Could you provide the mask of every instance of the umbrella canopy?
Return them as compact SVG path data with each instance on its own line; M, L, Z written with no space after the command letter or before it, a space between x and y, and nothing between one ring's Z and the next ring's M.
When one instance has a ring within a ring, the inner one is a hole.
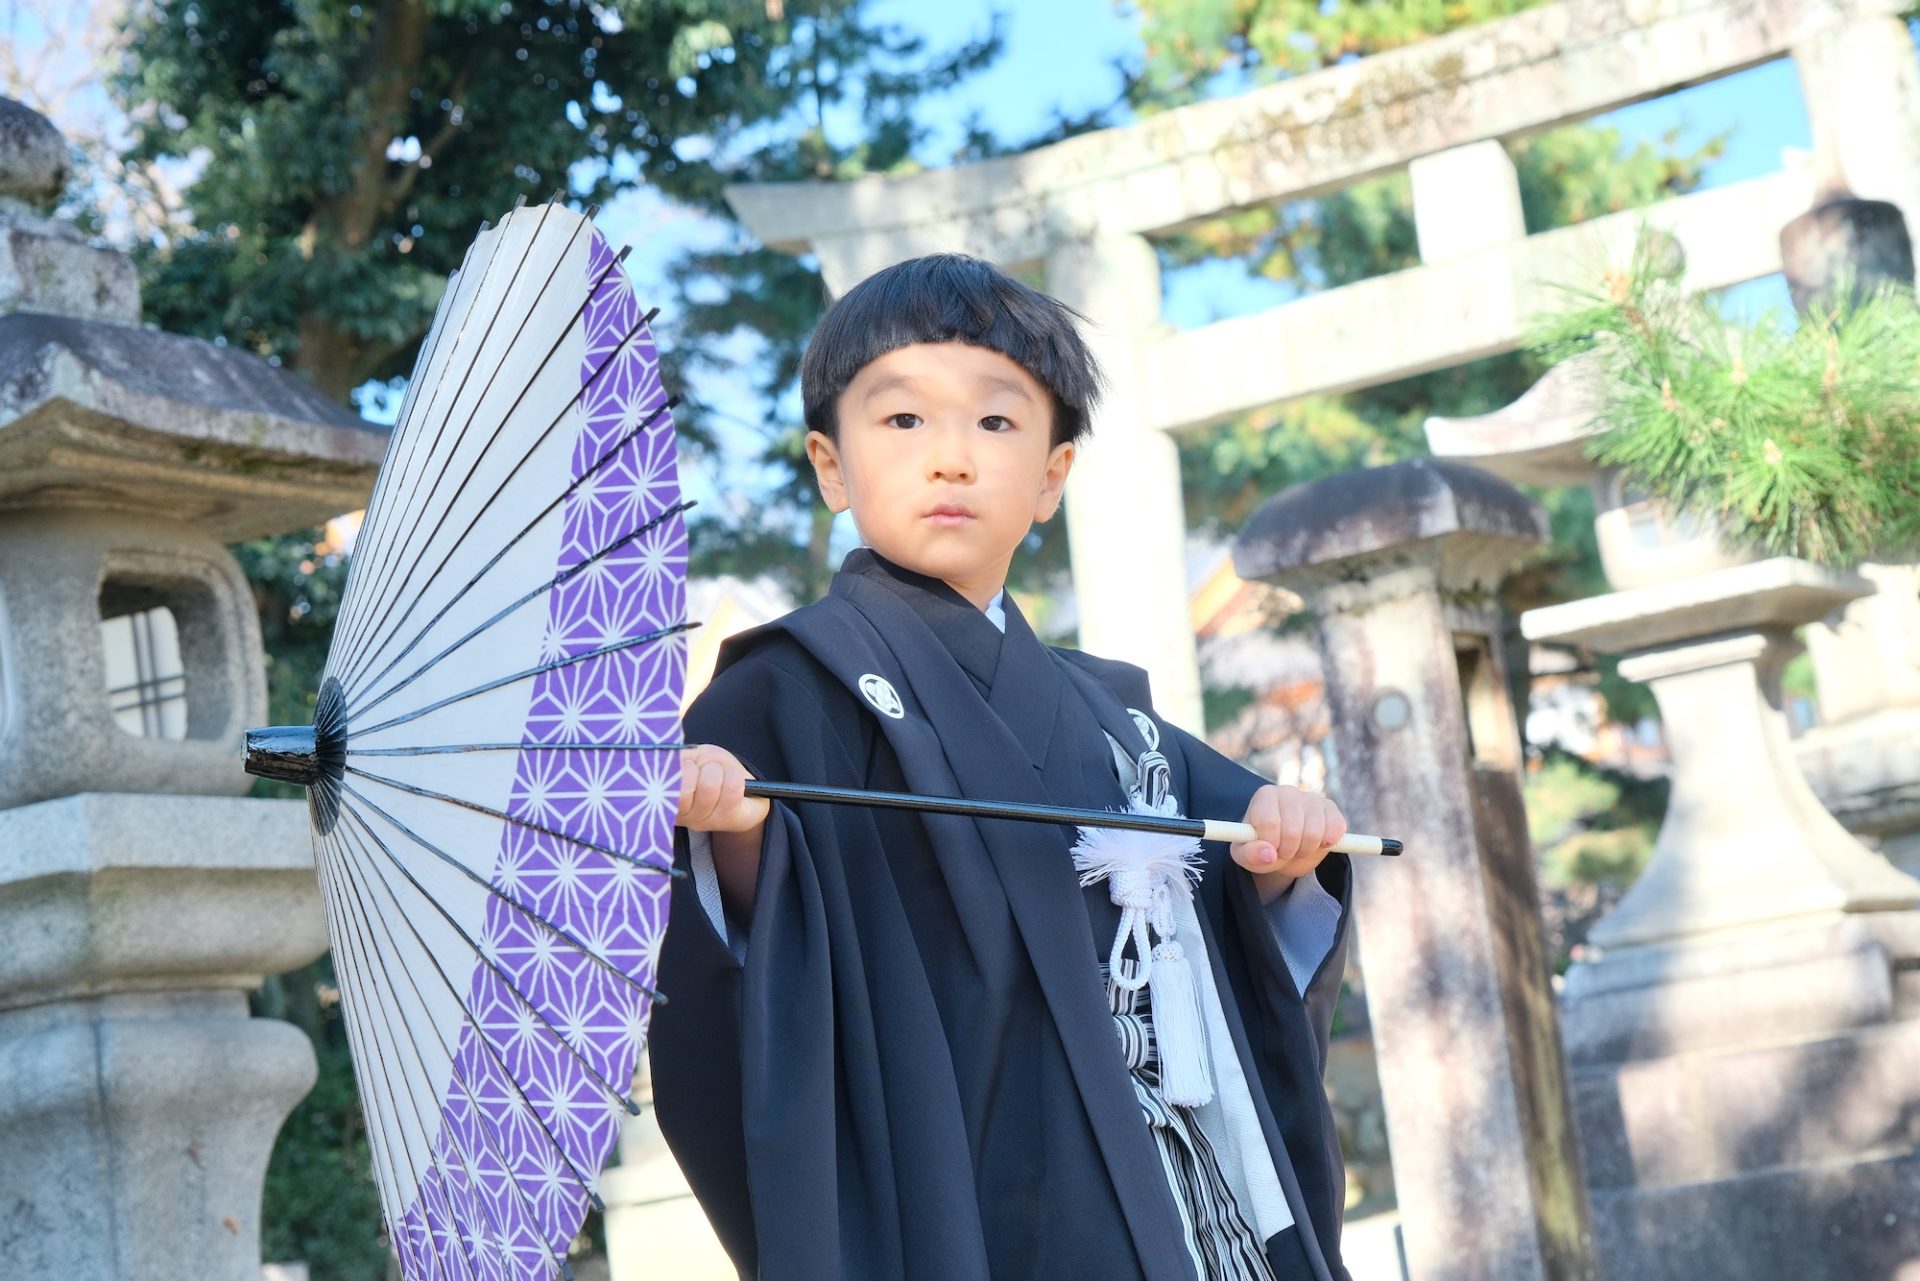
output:
M250 745L249 769L310 784L316 856L386 1222L406 1278L541 1278L560 1272L615 1137L644 1038L665 911L677 786L686 544L669 406L648 321L615 254L585 216L554 204L519 209L480 235L451 284L420 355L359 540L311 731L259 731Z

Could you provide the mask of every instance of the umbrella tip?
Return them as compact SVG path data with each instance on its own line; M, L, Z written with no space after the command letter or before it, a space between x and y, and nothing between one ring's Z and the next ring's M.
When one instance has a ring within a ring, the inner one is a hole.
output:
M605 1203L596 1191L589 1190L589 1195L590 1203L596 1211L604 1214L606 1209Z
M638 1117L642 1110L638 1103L630 1097L622 1095L618 1098L628 1115Z
M310 724L256 728L246 731L243 767L248 774L310 787L320 779L321 773L315 727Z

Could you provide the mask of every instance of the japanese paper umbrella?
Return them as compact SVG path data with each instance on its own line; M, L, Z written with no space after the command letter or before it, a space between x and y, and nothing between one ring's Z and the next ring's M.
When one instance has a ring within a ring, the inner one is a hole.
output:
M480 235L452 280L417 362L358 540L312 724L250 732L247 770L308 785L316 861L385 1220L405 1277L505 1281L566 1273L565 1254L591 1203L642 1049L666 908L678 783L686 541L671 417L650 325L614 252L585 216L555 204L520 208ZM991 818L1143 828L1176 835L1250 839L1249 828L1185 819L858 792L756 780L752 792L777 799L929 807ZM1396 843L1352 837L1352 852L1398 852Z

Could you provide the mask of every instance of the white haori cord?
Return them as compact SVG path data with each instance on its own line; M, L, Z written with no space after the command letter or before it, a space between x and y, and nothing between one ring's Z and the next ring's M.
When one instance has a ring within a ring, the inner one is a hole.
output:
M1179 939L1180 916L1191 915L1192 887L1201 869L1200 846L1195 838L1102 828L1081 828L1072 853L1082 886L1107 881L1111 901L1123 910L1109 956L1109 981L1126 991L1149 987L1154 1039L1160 1066L1160 1092L1168 1103L1191 1108L1206 1105L1214 1096L1208 1037L1192 966ZM1137 802L1135 812L1161 812Z

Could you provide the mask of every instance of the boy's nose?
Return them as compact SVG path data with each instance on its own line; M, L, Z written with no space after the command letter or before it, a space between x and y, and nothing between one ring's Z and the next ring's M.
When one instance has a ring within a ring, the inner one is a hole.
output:
M929 478L950 481L970 481L974 474L970 443L964 430L944 428L934 432L927 461Z

